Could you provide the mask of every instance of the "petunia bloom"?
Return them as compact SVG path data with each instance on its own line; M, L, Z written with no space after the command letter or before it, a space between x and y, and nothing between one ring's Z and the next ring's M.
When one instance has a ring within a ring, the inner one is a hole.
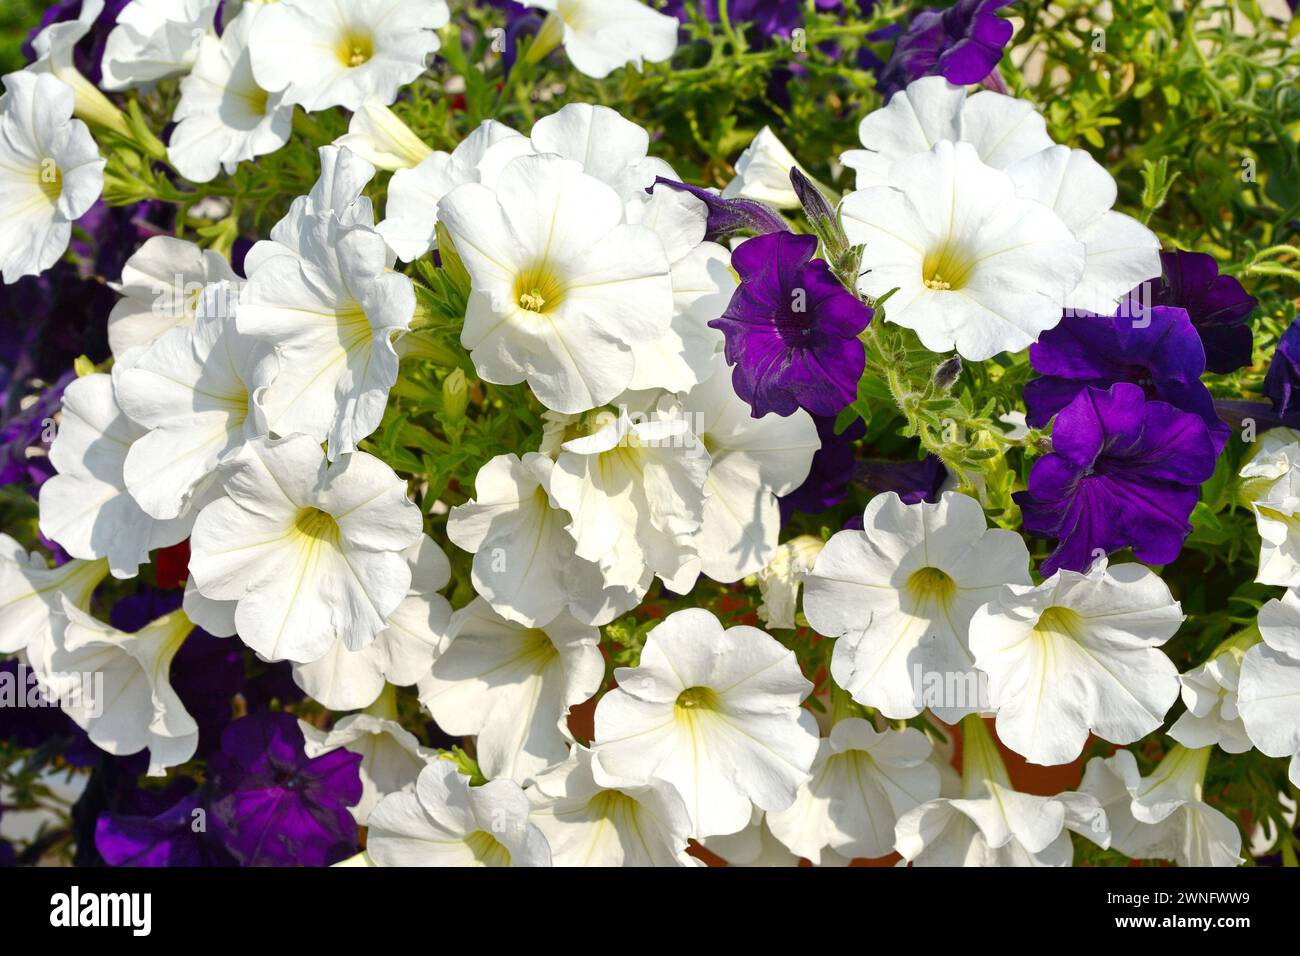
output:
M1166 754L1150 776L1142 777L1132 752L1122 749L1109 758L1094 757L1087 765L1081 789L1101 803L1109 821L1114 849L1134 859L1167 859L1185 867L1234 866L1241 864L1241 833L1234 822L1204 800L1204 779L1212 748L1188 749L1178 745Z
M877 87L886 97L922 76L939 75L958 85L968 85L980 82L996 67L1014 31L1011 23L995 14L998 10L1010 4L1013 0L960 0L947 9L923 8L913 14L903 35L896 40L892 53L879 76Z
M1236 277L1219 274L1216 260L1208 254L1175 250L1161 253L1162 275L1152 288L1151 304L1178 307L1186 310L1204 345L1207 371L1223 375L1250 364L1252 355L1252 333L1247 321L1258 306L1258 300L1247 294Z
M260 88L283 95L285 104L300 105L309 112L340 106L356 111L368 96L378 96L386 104L394 102L401 88L425 72L427 57L441 47L437 30L449 22L450 13L445 0L355 0L347 5L333 4L322 6L313 0L281 0L258 11L249 40L252 70Z
M88 213L103 189L105 163L85 123L73 118L74 92L57 78L25 71L6 76L0 103L0 209L6 225L0 240L0 271L6 284L45 272L65 253L72 235L72 223Z
M341 748L311 759L305 752L306 742L298 720L289 713L264 713L245 717L230 724L222 736L221 750L208 761L214 789L209 805L212 829L243 866L323 866L338 862L355 852L358 830L349 809L361 800L363 789L359 771L363 756Z
M449 760L439 759L431 761L418 776L414 792L400 792L386 797L370 815L367 854L379 866L424 866L545 867L551 865L551 852L545 836L529 818L530 803L519 785L508 779L493 780L474 788Z
M1027 383L1024 393L1028 426L1044 429L1055 415L1088 387L1105 389L1119 381L1141 386L1147 399L1157 399L1202 418L1215 441L1216 449L1221 449L1230 435L1230 428L1218 418L1210 392L1200 380L1206 365L1201 341L1186 313L1180 308L1156 306L1140 317L1125 316L1122 310L1112 317L1083 313L1067 314L1058 326L1043 333L1029 351L1032 366L1043 376Z
M584 171L581 165L554 154L515 158L498 177L495 189L473 181L457 187L439 203L439 213L471 278L472 289L461 339L482 378L503 385L526 381L544 406L566 413L584 412L609 402L628 387L636 366L631 345L655 340L669 330L674 310L670 266L661 241L649 227L625 223L623 202L614 189Z
M766 822L773 835L796 854L820 866L825 849L846 858L877 858L889 855L894 848L896 819L912 809L940 796L940 772L930 760L931 742L915 728L877 732L867 720L849 717L835 723L829 736L821 739L819 752L811 770L811 779L802 786L794 804L786 810L768 812Z
M804 583L803 611L814 631L837 639L831 661L831 677L859 703L879 709L889 719L908 719L930 706L941 719L951 721L978 708L977 694L963 692L977 683L968 643L968 627L974 613L1006 584L1030 585L1028 552L1020 535L1001 529L990 529L978 501L965 495L947 491L936 504L905 505L894 492L874 497L863 512L863 530L840 531L829 540ZM936 679L954 690L950 700L931 700L922 694Z
M791 416L799 407L818 415L835 415L856 398L858 381L865 366L865 349L857 337L870 323L873 311L839 283L825 261L813 258L819 241L813 236L781 232L750 238L733 252L732 263L742 280L723 316L708 323L725 334L727 362L734 366L733 383L736 393L750 405L756 418L772 413Z
M970 146L983 164L1010 176L1016 198L1046 206L1083 248L1083 269L1062 297L1065 308L1109 315L1134 287L1160 274L1159 240L1145 225L1112 209L1119 193L1113 177L1085 151L1056 145L1047 134L1044 118L1027 101L987 90L967 97L964 89L938 77L924 77L892 96L887 105L865 116L858 130L865 149L845 152L842 162L856 170L859 192L878 186L890 186L907 191L917 175L912 159L946 141ZM844 211L888 233L896 216L887 215L872 202L881 194L869 191L863 199L848 198ZM949 272L968 259L970 240L942 243L956 258L921 263L928 269L944 264ZM947 210L931 209L933 222L943 223ZM930 208L922 194L912 215ZM980 180L992 188L996 177L985 176ZM846 224L851 239L860 240L851 224ZM905 274L896 284L911 289ZM972 201L963 192L961 210ZM906 233L915 235L915 226L908 221ZM1033 275L1022 281L1035 288ZM933 272L927 270L921 278L933 279Z
M193 67L203 39L214 34L215 18L222 3L216 0L131 0L118 15L116 25L106 40L102 63L104 90L117 91L153 84L160 80L183 75Z
M540 627L526 627L498 616L481 597L452 615L447 647L433 664L432 672L420 682L420 699L441 729L455 736L476 735L477 758L486 777L508 778L527 785L545 768L565 760L572 737L567 727L569 709L594 697L604 679L604 660L599 649L600 631L563 614Z
M1146 401L1139 386L1121 381L1105 391L1091 387L1080 393L1057 417L1052 436L1053 452L1035 461L1026 490L1013 496L1022 509L1025 529L1032 535L1059 539L1057 547L1040 567L1047 576L1059 569L1085 571L1096 557L1130 547L1140 560L1163 565L1176 559L1191 528L1188 518L1199 496L1199 486L1213 475L1217 455L1212 438L1202 419L1160 401Z
M171 134L167 156L181 175L195 182L210 182L222 170L232 175L240 163L277 151L288 141L292 128L293 107L283 102L283 93L270 93L255 81L249 54L249 35L262 8L247 5L219 37L203 35L191 73L180 83L181 98L173 118L178 125Z
M678 41L678 25L675 19L658 12L639 0L529 0L529 5L547 11L548 15L528 56L535 62L562 42L571 62L580 73L600 80L625 65L633 65L639 70L643 60L656 63L668 60L676 49Z
M890 185L864 188L849 195L841 206L846 234L851 242L867 244L866 270L859 280L859 291L876 298L896 289L884 312L888 321L914 330L927 350L940 353L955 349L964 358L981 361L1003 352L1023 350L1057 322L1084 274L1087 249L1061 217L1044 203L1019 194L1010 174L985 164L972 144L941 139L931 150L899 159L887 174Z
M602 697L595 714L597 781L605 774L619 781L664 781L677 788L685 801L695 837L737 832L747 826L754 806L767 810L782 810L794 803L799 785L806 781L818 748L813 714L799 705L812 689L799 670L793 653L756 627L738 626L726 630L711 612L696 607L671 613L648 634L638 667L615 670L616 688Z
M316 441L305 435L274 441L262 437L247 443L222 468L226 496L205 507L195 523L191 546L190 570L201 593L214 600L237 601L234 620L241 639L266 659L311 662L325 655L339 638L353 649L363 648L388 626L389 617L407 595L412 572L402 552L421 539L421 514L408 497L406 484L380 460L359 451L329 464Z
M970 623L970 644L977 667L989 676L989 701L997 713L997 734L1005 744L1037 765L1065 764L1079 756L1090 731L1113 743L1132 743L1159 727L1179 693L1176 667L1159 648L1182 625L1183 613L1162 579L1141 564L1108 565L1103 558L1083 574L1063 569L1036 587L1007 585L993 601L977 610Z

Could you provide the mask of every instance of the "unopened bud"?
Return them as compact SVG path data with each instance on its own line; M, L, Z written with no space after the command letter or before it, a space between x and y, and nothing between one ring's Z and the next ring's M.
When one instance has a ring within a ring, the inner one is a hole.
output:
M444 380L442 386L442 392L444 411L443 418L445 424L454 424L463 420L468 406L468 385L465 374L460 368L455 368Z
M939 365L935 372L933 380L936 389L941 392L947 392L960 376L963 367L960 356L954 355Z

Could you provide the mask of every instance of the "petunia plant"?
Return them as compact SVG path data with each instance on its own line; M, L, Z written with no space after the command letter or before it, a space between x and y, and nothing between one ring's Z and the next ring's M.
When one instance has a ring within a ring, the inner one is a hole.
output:
M984 0L929 5L882 0L347 0L76 0L0 14L0 80L0 701L0 863L144 866L843 866L858 860L925 866L1297 865L1300 772L1300 115L1298 31L1288 3L1066 5ZM10 809L43 811L44 829L22 831Z

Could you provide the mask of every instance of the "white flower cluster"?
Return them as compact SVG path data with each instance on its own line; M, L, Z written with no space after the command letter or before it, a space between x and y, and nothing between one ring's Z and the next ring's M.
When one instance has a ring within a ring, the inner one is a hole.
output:
M810 413L756 415L736 391L715 321L737 291L730 249L708 239L709 207L692 193L654 186L677 177L642 127L604 105L566 104L523 132L488 119L449 152L431 148L389 109L439 48L450 10L444 0L353 0L347 4L132 0L107 41L103 87L114 92L180 80L167 159L182 178L201 184L288 143L296 111L352 110L348 135L319 149L319 179L247 254L241 277L222 253L167 235L149 239L125 262L108 325L112 370L79 375L66 389L39 507L39 530L71 559L56 567L0 534L0 653L21 655L95 744L111 754L147 753L153 775L192 759L200 730L169 681L171 663L195 626L289 667L298 686L328 711L356 711L325 730L303 724L309 757L344 748L361 755L362 796L351 813L368 831L364 864L698 866L700 847L736 865L834 865L896 853L910 865L1071 865L1076 834L1129 856L1215 866L1241 862L1238 826L1204 799L1210 748L1288 758L1291 782L1300 777L1300 433L1271 431L1241 475L1264 542L1258 581L1289 589L1198 667L1182 675L1162 649L1184 622L1183 606L1153 569L1106 559L1035 582L1024 537L989 523L979 499L948 489L933 503L907 504L893 491L870 498L859 529L781 539L780 500L805 484L823 440ZM1115 210L1115 181L1085 152L1054 144L1029 103L925 77L862 120L863 149L843 155L859 179L841 207L847 238L872 250L859 292L890 298L887 320L915 330L925 348L978 360L1028 347L1069 308L1109 313L1130 288L1161 273L1156 236ZM6 283L50 268L104 187L105 162L83 120L131 137L115 107L75 72L71 52L103 4L87 0L80 19L46 28L32 69L6 77L0 105L0 268ZM541 406L533 442L468 458L474 481L444 503L384 460L381 438L430 318L411 275L434 263L465 278L458 371ZM548 17L528 52L538 58L562 42L576 69L593 77L673 54L679 23L632 0L536 0ZM92 594L106 578L133 579L157 552L189 540L184 607L128 634L92 617ZM996 743L1044 767L1079 761L1090 737L1127 746L1160 729L1180 696L1187 708L1168 731L1179 744L1144 778L1131 751L1089 761L1078 793L1018 793ZM765 629L733 621L720 606L677 609L642 627L602 630L656 594L690 595L701 578L760 587ZM798 162L767 128L744 154L723 196L798 207L788 173ZM473 740L474 781L400 723L395 688L405 688L444 733ZM808 625L830 678L768 632ZM78 695L73 676L99 673L108 689L92 701ZM417 499L463 556L442 550Z

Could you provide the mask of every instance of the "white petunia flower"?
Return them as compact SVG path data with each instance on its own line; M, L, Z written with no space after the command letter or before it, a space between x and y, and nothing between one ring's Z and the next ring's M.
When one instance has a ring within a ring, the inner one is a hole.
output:
M633 65L639 70L644 59L654 63L669 60L677 48L679 24L677 19L654 10L639 0L529 0L529 5L550 12L529 52L529 59L535 63L562 42L569 59L577 70L585 75L599 79L626 65Z
M711 459L674 400L664 397L647 413L634 419L626 407L587 416L569 426L576 436L562 443L550 481L551 498L573 517L567 529L574 539L578 556L599 565L606 586L645 592L652 572L676 593L689 593L698 577L700 565L693 541L703 521L704 488Z
M255 396L273 380L277 366L273 350L263 342L237 332L233 313L238 294L233 284L223 282L206 286L192 328L176 327L164 334L117 377L117 399L126 415L148 432L133 443L125 458L124 475L128 491L146 513L157 519L172 519L186 513L214 482L218 465L235 454L246 440L266 434L267 428Z
M635 368L627 388L636 390L661 389L684 393L709 375L713 356L722 347L722 333L706 324L723 313L737 285L727 248L706 240L707 209L701 200L687 193L663 187L647 193L658 177L679 180L674 170L662 160L648 156L649 133L608 107L570 103L554 114L537 121L531 133L531 145L538 153L553 153L582 164L583 171L614 189L624 201L627 222L651 229L659 237L670 265L674 310L670 328L657 339L632 344Z
M900 159L890 173L890 185L870 187L851 194L841 205L844 227L851 242L867 244L869 268L859 280L860 291L877 298L897 288L885 307L887 320L916 331L924 346L935 353L956 349L963 358L980 361L1006 351L1021 351L1058 322L1085 269L1085 248L1058 215L1038 201L1018 196L1012 177L983 163L970 143L943 140L930 151Z
M65 598L44 653L40 672L59 699L61 708L87 733L94 744L112 755L123 756L149 749L149 775L163 776L167 768L187 762L196 752L199 728L170 684L169 674L172 661L195 625L179 610L156 620L134 634L126 634L96 620ZM92 687L79 686L88 675L95 675Z
M7 285L25 276L38 275L56 263L68 248L73 222L84 215L99 197L103 187L105 162L85 124L72 118L74 105L73 90L55 77L24 71L3 77L4 93L0 98L0 212L6 225L0 236L0 273Z
M502 619L480 598L452 615L447 649L435 660L431 673L420 682L420 699L441 729L454 736L476 735L476 755L487 778L507 777L526 784L545 768L565 760L572 737L566 726L570 708L591 699L601 687L605 669L598 630L562 614L542 627L527 627Z
M795 491L807 477L820 442L814 419L802 409L787 417L771 414L755 419L749 405L734 393L731 371L722 355L715 355L708 379L692 390L683 402L683 412L710 457L701 527L693 541L700 554L702 572L717 581L729 584L764 568L776 553L781 522L777 498Z
M102 61L103 89L115 91L152 84L157 81L186 74L200 57L200 45L212 36L219 0L130 0L117 16L116 25L107 37ZM257 7L251 7L248 12L254 14Z
M545 455L530 452L521 459L513 454L496 456L479 470L475 480L475 499L451 509L447 523L448 538L459 547L475 555L470 576L476 592L501 616L528 626L545 625L565 611L585 624L600 626L637 606L649 583L631 588L606 587L599 564L577 557L574 542L567 529L571 517L554 502L550 490L554 461Z
M28 553L16 540L0 532L0 654L25 653L30 660L39 661L50 634L52 616L61 612L64 597L79 610L88 610L91 594L108 573L107 560L73 560L56 567L49 567L45 559L37 552Z
M450 761L440 759L430 762L419 775L414 793L402 792L385 797L370 815L366 854L379 866L551 866L551 854L545 836L529 819L530 802L518 784L506 779L493 780L473 788Z
M1300 787L1300 598L1294 590L1288 590L1281 600L1270 600L1259 610L1258 628L1264 642L1249 649L1242 660L1240 677L1237 687L1237 704L1246 735L1260 751L1270 757L1289 758L1289 778Z
M280 255L305 256L303 233L309 225L323 214L333 214L343 226L375 227L375 214L371 199L363 194L376 172L374 165L347 149L331 145L319 148L320 174L308 195L294 198L288 212L271 230L269 239L256 242L245 257L245 271L251 278L266 261Z
M842 156L845 164L857 170L857 188L894 185L893 165L930 150L942 140L970 144L984 164L1011 176L1018 198L1039 200L1054 210L1086 250L1084 272L1063 299L1065 308L1110 315L1128 292L1143 281L1160 276L1159 239L1133 218L1111 211L1118 192L1113 178L1085 152L1055 145L1047 134L1043 117L1025 101L991 91L981 91L967 99L965 90L940 77L923 77L892 97L887 106L864 117L858 133L867 149L849 151Z
M765 818L772 834L794 853L821 866L824 849L847 858L880 858L893 852L897 817L917 806L940 797L940 774L929 760L933 749L928 739L916 728L878 733L866 719L846 718L834 724L829 737L822 738L809 781L800 787L795 803L786 810L769 812Z
M756 627L740 626L725 630L715 616L704 609L686 609L672 614L650 631L637 668L618 668L613 676L619 685L601 699L595 711L596 776L637 781L661 780L675 786L687 805L694 837L733 833L747 826L754 806L771 811L790 807L818 752L816 722L811 712L799 707L813 687L800 673L794 654Z
M962 790L960 798L939 797L902 814L896 826L896 849L906 862L914 866L990 866L1019 867L1070 866L1074 858L1070 832L1079 833L1104 848L1110 845L1107 816L1096 798L1086 793L1064 792L1050 798L1017 792L1012 788L1003 763L981 717L973 716L963 719L963 759Z
M274 382L261 395L270 431L281 436L299 432L329 442L330 459L350 452L380 424L390 388L397 380L399 361L394 341L414 318L416 303L411 279L393 271L383 237L364 224L345 226L333 212L316 214L302 223L301 256L277 255L260 263L243 289L237 316L238 331L274 344L280 367Z
M636 367L631 346L661 338L670 327L674 309L670 268L661 241L650 228L624 223L623 203L611 187L584 173L580 164L551 155L515 158L500 174L494 189L477 182L459 186L440 202L439 212L473 285L461 339L482 378L501 385L526 381L544 406L567 414L586 411L611 401L628 387Z
M450 15L446 0L350 0L345 4L322 4L314 0L280 0L259 10L250 39L252 66L260 87L283 94L285 103L299 105L309 112L340 106L355 111L369 95L391 105L401 89L425 72L427 58L441 47L437 30L449 22Z
M1274 429L1260 436L1259 448L1240 471L1242 493L1254 512L1261 545L1256 582L1289 587L1300 586L1300 497L1300 444L1289 429Z
M978 679L968 646L968 628L973 614L1006 584L1030 585L1028 551L1020 535L988 527L981 507L973 498L953 492L944 493L939 502L907 505L893 492L872 498L864 511L863 531L840 531L829 540L804 583L804 614L817 633L837 638L830 669L837 685L849 691L854 700L893 719L911 718L928 706L946 723L979 709ZM922 694L936 682L950 692L937 701Z
M414 168L435 152L415 134L380 98L371 96L365 99L350 120L348 133L336 140L334 145L348 149L380 169L395 170Z
M152 519L126 489L125 464L131 447L147 431L127 417L118 403L116 382L129 364L119 363L113 376L95 373L75 380L65 390L60 424L48 458L59 473L44 484L39 492L41 533L62 546L71 556L84 559L107 558L114 578L135 577L140 565L148 562L150 550L175 545L187 537L196 516L191 512L170 520Z
M125 117L98 88L79 72L74 61L75 47L90 31L104 9L104 0L82 0L77 19L51 23L33 37L31 44L35 57L23 72L29 74L51 74L74 90L76 115L90 123L108 128L127 138L133 138Z
M199 515L192 534L190 570L201 593L210 599L239 602L234 617L240 638L267 660L312 661L324 656L340 638L352 649L363 648L388 626L389 618L409 592L412 571L401 553L421 538L420 509L408 499L405 483L381 461L365 453L354 453L329 464L314 439L297 435L276 442L263 438L250 441L223 467L226 497L207 505Z
M1105 810L1110 826L1114 849L1133 859L1169 859L1184 867L1235 866L1241 864L1241 834L1234 822L1203 801L1203 780L1212 748L1188 749L1178 745L1166 755L1149 777L1142 777L1132 752L1122 749L1109 758L1095 758L1088 762L1081 790L1095 797Z
M494 186L503 168L513 159L532 152L532 146L527 138L499 122L487 119L449 154L441 151L431 153L412 168L398 169L389 182L386 218L377 228L400 259L409 262L420 258L436 247L439 202L455 188L468 182Z
M769 126L764 126L738 159L735 165L736 175L722 191L723 198L745 198L772 205L782 209L796 209L802 204L791 183L791 169L798 168L803 170L789 150Z
M449 602L438 593L450 580L450 565L445 555L429 536L423 535L419 543L406 550L405 555L411 570L411 585L406 597L389 616L387 627L369 644L359 650L351 650L343 639L337 640L324 656L313 662L293 665L293 680L310 697L336 712L368 707L379 697L386 684L402 687L415 685L428 674L438 653L445 649L452 611Z
M757 610L758 615L769 628L792 629L796 627L795 615L798 605L799 592L807 575L812 569L825 544L821 539L808 535L801 535L778 547L770 563L757 574L762 601Z
M210 182L222 170L232 175L240 163L277 151L288 142L292 129L293 106L283 103L282 93L268 93L254 80L248 46L249 36L259 8L245 7L219 38L211 35L203 36L192 72L181 83L181 98L172 120L178 124L170 136L167 156L181 175L195 182Z
M1063 569L1038 586L1004 586L990 602L977 610L969 623L970 643L976 667L988 675L990 704L997 712L997 735L1009 747L1038 765L1066 764L1079 756L1091 730L1106 741L1128 745L1160 727L1179 692L1177 668L1159 648L1179 629L1185 615L1162 579L1140 563L1109 566L1102 557L1085 574Z
M545 772L526 790L533 807L531 819L549 841L554 866L644 867L651 866L699 866L699 862L685 853L692 825L681 796L670 785L660 782L603 786L595 780L592 750L576 745L565 762Z
M417 738L393 719L370 713L361 713L344 717L327 732L299 720L305 739L305 753L311 759L341 748L363 756L359 768L362 787L361 801L349 810L359 825L366 825L371 814L382 799L393 793L414 791L417 779L426 765L438 758L438 752L421 746Z
M1206 662L1180 676L1181 695L1187 709L1168 730L1169 736L1191 750L1216 745L1228 753L1244 753L1254 746L1246 731L1239 709L1238 692L1242 662L1250 646L1256 639L1253 633L1248 633L1227 641L1213 652ZM1274 603L1269 602L1262 611Z
M240 281L224 256L213 250L205 250L191 242L168 236L154 236L147 240L125 263L120 282L109 285L124 297L114 305L108 320L108 338L114 356L120 360L131 349L150 345L170 329L191 326L205 289L215 283Z

